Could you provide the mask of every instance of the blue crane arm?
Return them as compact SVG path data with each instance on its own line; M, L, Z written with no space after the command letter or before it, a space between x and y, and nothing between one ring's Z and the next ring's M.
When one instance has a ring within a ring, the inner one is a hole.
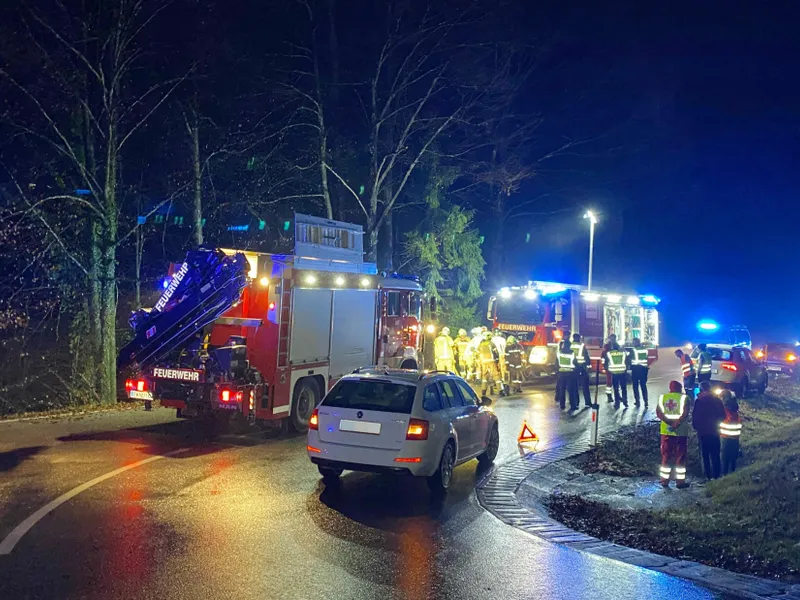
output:
M195 339L196 334L219 317L238 302L248 281L249 264L244 254L228 255L221 251L201 248L187 252L186 260L173 277L169 285L153 308L134 311L129 321L135 333L135 338L121 349L117 362L118 370L130 367L141 369L157 363L175 351L182 349Z

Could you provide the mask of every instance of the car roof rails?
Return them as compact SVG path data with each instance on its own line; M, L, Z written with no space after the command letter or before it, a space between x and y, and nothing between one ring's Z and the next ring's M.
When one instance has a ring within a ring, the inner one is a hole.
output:
M453 372L448 370L439 370L433 369L435 370L425 370L420 373L419 378L420 380L428 376L431 376L439 374L445 374L455 376L457 375Z

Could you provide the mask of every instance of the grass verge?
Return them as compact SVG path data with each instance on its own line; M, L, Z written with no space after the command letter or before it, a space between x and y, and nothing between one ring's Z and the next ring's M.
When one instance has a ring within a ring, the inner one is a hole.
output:
M800 386L787 381L773 383L767 394L741 401L741 413L744 424L742 439L742 455L735 473L709 483L705 489L711 500L708 505L656 512L622 510L575 496L556 495L551 497L549 507L552 516L572 528L602 539L682 559L691 560L739 572L800 583ZM621 477L657 476L657 466L660 462L658 425L648 424L609 442L578 460L584 471L605 473ZM689 437L688 469L690 481L701 476L695 435Z

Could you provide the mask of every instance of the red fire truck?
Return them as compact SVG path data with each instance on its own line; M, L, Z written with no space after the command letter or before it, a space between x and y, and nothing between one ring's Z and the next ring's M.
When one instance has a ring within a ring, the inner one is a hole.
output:
M190 251L154 308L134 312L130 322L137 336L120 353L117 367L128 375L125 386L129 398L161 401L162 405L176 408L180 416L189 417L238 411L252 422L288 419L295 430L305 431L312 411L335 380L361 366L380 364L403 368L421 367L421 315L424 296L417 279L377 273L375 264L363 262L363 231L360 226L303 215L295 215L295 251L292 256L223 249Z
M528 374L533 375L551 374L555 369L555 350L565 331L580 333L590 352L593 362L593 369L597 367L602 347L609 335L616 334L620 346L630 345L633 338L639 338L648 349L651 363L658 359L659 329L658 298L652 295L622 294L588 289L582 286L540 281L532 281L522 286L501 288L489 301L487 317L495 327L518 338L528 349Z

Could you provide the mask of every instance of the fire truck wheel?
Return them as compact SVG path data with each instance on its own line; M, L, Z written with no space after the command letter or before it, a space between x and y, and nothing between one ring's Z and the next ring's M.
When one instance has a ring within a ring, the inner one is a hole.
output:
M291 414L291 424L294 430L299 433L307 433L309 420L314 410L320 401L320 394L318 386L315 380L311 378L304 378L299 381L295 387L293 395Z

